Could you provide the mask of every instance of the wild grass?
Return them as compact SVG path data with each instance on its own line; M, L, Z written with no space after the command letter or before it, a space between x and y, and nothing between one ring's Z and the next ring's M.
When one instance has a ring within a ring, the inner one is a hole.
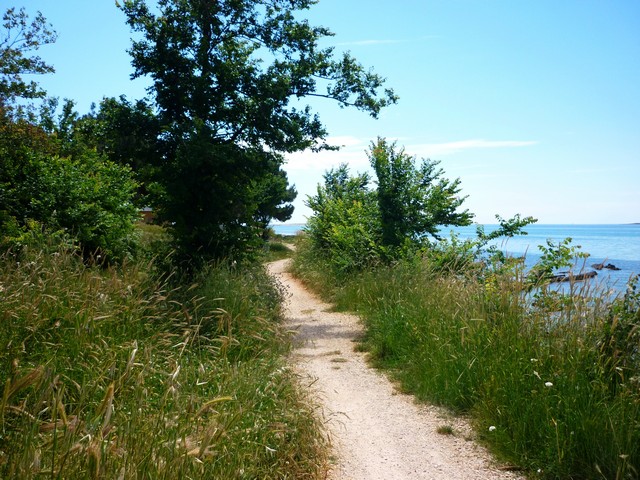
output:
M87 267L73 252L50 245L41 248L25 247L18 257L6 252L0 259L0 478L209 478L314 478L322 475L326 449L310 403L283 358L289 342L280 325L280 295L260 266L237 268L211 267L192 284L182 285L171 279L159 279L151 262L128 263L116 268Z
M331 277L321 259L304 245L300 244L294 270L310 285L336 286L329 293L340 308L358 311L366 324L364 344L375 364L387 370L401 382L403 388L418 397L471 415L479 438L506 460L523 468L536 478L639 478L640 469L640 296L633 292L611 305L604 302L602 293L592 287L573 286L565 296L546 291L535 297L527 293L521 272L483 276L452 274L436 271L426 261L416 260L376 269L339 282Z
M269 262L291 257L293 253L291 246L292 242L285 237L275 238L268 241L263 248L263 256L265 261Z

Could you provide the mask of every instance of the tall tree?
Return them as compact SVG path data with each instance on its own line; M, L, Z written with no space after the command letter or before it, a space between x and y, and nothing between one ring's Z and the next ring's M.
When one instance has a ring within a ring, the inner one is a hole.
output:
M384 139L380 138L370 146L369 158L376 177L377 188L372 188L370 175L362 174L351 176L346 164L324 174L324 185L318 186L316 195L309 197L306 204L314 212L307 225L307 232L313 247L335 271L343 274L362 269L383 261L396 260L432 245L428 240L439 239L439 228L448 225L470 225L473 215L467 210L460 210L466 197L460 197L460 179L451 181L443 177L444 170L437 168L438 162L424 159L418 164L415 158L408 155L394 143L390 144ZM520 223L510 221L505 223L500 230L500 235L517 234ZM496 237L485 235L486 242Z
M218 257L240 246L228 233L251 229L258 210L252 188L267 181L282 183L281 159L273 169L274 155L312 148L329 148L324 141L328 132L308 105L297 108L293 105L309 97L323 97L337 101L342 107L353 106L376 117L382 108L397 101L392 90L382 90L383 78L363 68L349 53L336 59L333 49L318 47L319 40L333 34L324 27L313 27L305 20L300 20L299 12L308 9L316 2L312 0L160 0L153 9L144 0L127 0L122 8L132 29L143 36L130 49L135 77L149 75L153 81L153 92L165 134L161 136L164 157L162 175L166 195L159 209L175 227L178 236L188 232L188 248ZM289 202L291 190L279 189L281 196L270 200L274 206Z
M155 172L160 162L158 139L161 132L159 120L152 107L145 100L130 101L123 95L118 98L103 98L97 110L92 106L91 112L78 118L73 124L72 146L79 144L96 150L114 162L131 168L139 185L136 202L141 207L149 206L152 201L150 197L154 190Z
M393 248L399 247L407 238L415 242L427 235L438 238L439 226L455 225L461 226L470 224L474 215L467 210L459 211L466 197L460 197L460 179L451 181L442 177L444 171L437 166L440 162L424 159L416 166L416 158L406 154L403 148L397 149L395 142L390 144L384 139L379 138L377 142L371 144L369 155L370 163L376 174L378 186L377 195L382 233L382 244Z
M45 63L39 56L30 54L43 45L55 42L57 34L39 11L31 21L24 8L17 10L9 7L3 15L2 20L2 30L0 34L0 110L5 112L13 108L17 98L34 99L44 97L45 93L35 81L27 81L22 77L26 75L53 73L55 68ZM18 113L22 109L18 108Z
M268 239L268 228L269 222L273 219L280 221L285 221L291 218L294 208L291 203L298 196L295 187L289 186L286 172L279 169L279 163L274 162L274 173L257 180L253 189L255 198L257 203L257 209L254 217L258 225L262 230L264 240Z

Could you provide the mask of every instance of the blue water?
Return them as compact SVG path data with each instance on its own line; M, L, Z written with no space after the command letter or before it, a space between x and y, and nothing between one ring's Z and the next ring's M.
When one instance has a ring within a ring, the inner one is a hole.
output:
M524 228L528 235L511 238L505 244L498 244L513 254L538 253L537 245L545 245L548 238L556 243L568 237L572 238L572 245L580 245L582 251L590 253L593 258L606 259L613 263L613 260L623 260L640 262L640 225L541 225L533 224ZM460 234L464 238L475 236L475 226L459 227L452 229ZM486 225L485 229L487 233L496 229L497 225ZM447 233L443 228L442 233Z
M572 240L572 245L581 246L581 251L591 254L584 263L587 271L594 264L603 262L612 264L621 269L620 271L602 270L598 272L597 281L617 290L623 290L632 274L640 274L640 224L609 225L553 225L533 224L524 228L528 235L511 238L505 241L499 240L495 242L501 249L514 256L526 255L526 264L531 265L540 258L539 245L546 245L547 240L551 240L556 244L569 236ZM446 238L451 230L459 234L461 238L476 238L476 226L441 229L441 235ZM294 235L303 228L305 224L281 224L272 226L277 234ZM488 233L497 227L497 225L486 225L484 230ZM583 263L581 259L576 271L581 268Z
M289 224L283 223L285 224L271 224L271 226L277 234L281 235L290 236L294 236L304 228L306 224L295 223Z
M580 246L580 251L588 253L589 257L585 260L580 259L573 271L592 270L591 265L604 262L606 264L610 263L621 269L617 271L605 269L599 271L595 281L619 291L623 291L630 277L635 274L640 274L640 224L579 225L565 224L552 225L534 224L525 228L527 235L515 237L505 240L498 240L494 243L507 253L516 256L526 255L526 264L530 266L540 258L539 245L545 245L548 239L556 244L568 237L572 239L571 245ZM451 228L459 234L461 238L475 238L476 226ZM495 229L498 225L486 225L484 229L487 233ZM448 232L443 230L443 234Z

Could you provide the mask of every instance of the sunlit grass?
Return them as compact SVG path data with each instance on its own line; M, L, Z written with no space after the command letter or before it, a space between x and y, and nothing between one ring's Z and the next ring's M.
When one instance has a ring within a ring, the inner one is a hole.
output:
M280 326L280 293L274 288L261 267L211 268L192 284L182 285L170 280L158 280L152 263L130 263L117 268L88 268L74 253L49 246L46 250L25 248L19 259L7 253L0 258L0 376L2 395L0 406L0 478L32 478L42 476L54 478L314 478L322 474L326 457L324 441L309 401L297 385L296 378L283 359L290 343Z
M267 242L263 248L263 256L265 261L274 261L279 260L293 256L293 251L291 247L291 243L292 242L278 239L274 239Z
M522 273L487 275L479 280L477 275L447 274L433 270L427 262L415 260L384 267L346 279L332 279L321 259L301 244L294 269L310 285L322 285L331 298L340 308L354 310L361 314L367 329L362 349L368 351L374 364L386 369L401 382L402 388L418 397L471 415L478 437L503 458L542 478L637 478L640 472L640 354L637 338L640 322L637 303L628 302L627 308L607 306L597 288L575 284L567 295L546 293L535 298L523 288Z

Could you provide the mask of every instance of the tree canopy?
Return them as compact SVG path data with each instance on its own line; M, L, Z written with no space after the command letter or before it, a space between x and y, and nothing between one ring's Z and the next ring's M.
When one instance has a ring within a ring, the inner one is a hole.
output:
M23 235L31 229L44 227L48 231L62 231L77 242L85 256L101 255L103 260L112 261L122 260L131 254L135 243L134 224L138 217L138 212L132 201L136 185L129 168L110 161L90 146L75 139L74 125L77 121L72 102L67 102L60 116L49 131L22 118L14 119L0 114L0 246L19 246Z
M426 159L418 160L381 137L369 149L369 159L375 174L377 188L372 188L370 176L366 173L351 176L346 164L324 174L324 184L318 186L316 195L309 197L307 203L314 215L309 219L307 230L315 249L323 253L336 270L343 273L361 269L381 261L395 260L410 252L417 251L432 239L439 239L439 229L446 225L462 226L470 224L473 216L468 210L460 210L466 197L460 197L460 180L456 179L452 181L443 177L444 170L437 168L439 162Z
M35 80L25 81L25 75L53 73L55 69L33 53L39 48L56 40L56 33L40 11L31 19L24 9L9 8L3 15L0 31L0 245L4 248L20 248L28 235L56 232L76 243L86 257L101 255L101 261L118 261L130 256L135 246L134 224L139 215L132 196L137 186L127 162L111 161L98 148L99 128L92 128L89 136L87 126L108 125L105 120L89 122L91 115L82 117L74 110L74 101L66 100L58 113L59 101L55 98L45 98L45 92ZM123 135L113 130L105 133L111 141ZM35 102L43 98L38 112Z
M382 230L382 243L390 247L398 247L407 239L416 241L428 235L439 239L438 232L440 226L453 225L461 226L470 224L473 216L468 210L459 211L466 197L460 197L460 179L451 181L443 177L444 171L438 167L440 162L427 159L422 159L418 166L415 157L406 154L403 148L398 149L395 143L390 144L384 139L378 139L377 143L371 143L369 157L377 178L377 199Z
M160 137L162 157L158 179L163 191L157 206L161 216L172 224L180 246L190 255L219 257L244 248L269 216L283 220L290 218L294 190L287 186L282 154L312 148L330 148L325 142L327 131L318 117L304 101L311 97L323 97L337 102L344 107L355 107L377 118L381 109L397 100L392 90L383 88L384 79L361 65L349 54L337 56L332 48L320 48L319 41L333 34L325 27L313 27L299 14L317 2L308 0L159 0L155 7L142 0L128 0L122 6L129 25L140 35L130 50L135 77L150 76L153 82L150 92L154 99L163 133Z
M26 75L53 73L54 68L46 63L38 56L31 53L43 45L55 42L57 35L40 11L31 21L24 8L17 10L9 7L3 15L2 20L2 32L0 32L0 109L7 110L13 106L17 98L28 99L42 98L46 94L35 81L27 81L22 77Z
M349 53L339 54L319 43L333 34L325 27L312 26L304 17L314 0L126 0L120 7L135 35L130 51L134 77L151 77L150 100L105 99L85 116L76 113L73 101L48 98L35 81L24 81L24 75L53 72L53 68L32 52L56 39L56 34L40 12L31 21L24 10L8 9L3 17L4 32L0 38L0 100L5 158L0 195L17 208L3 209L5 218L15 219L21 227L30 218L46 220L49 210L59 216L63 205L73 206L62 197L73 190L55 183L56 174L82 185L91 169L130 178L132 169L137 181L123 181L124 190L117 201L126 206L125 224L132 219L131 187L138 185L137 202L153 206L158 218L172 230L180 258L189 262L243 254L261 244L270 219L285 221L292 215L296 192L282 167L287 153L309 149L332 149L326 142L328 131L308 104L311 98L327 99L377 117L381 109L398 101L393 91L384 87L384 79L360 64ZM41 187L50 197L35 214L38 191L30 176L34 172L51 182ZM57 225L80 232L85 221L76 216ZM37 116L33 99L44 98ZM9 145L18 137L22 143L15 151ZM106 176L104 185L114 185ZM115 203L104 208L117 208Z

